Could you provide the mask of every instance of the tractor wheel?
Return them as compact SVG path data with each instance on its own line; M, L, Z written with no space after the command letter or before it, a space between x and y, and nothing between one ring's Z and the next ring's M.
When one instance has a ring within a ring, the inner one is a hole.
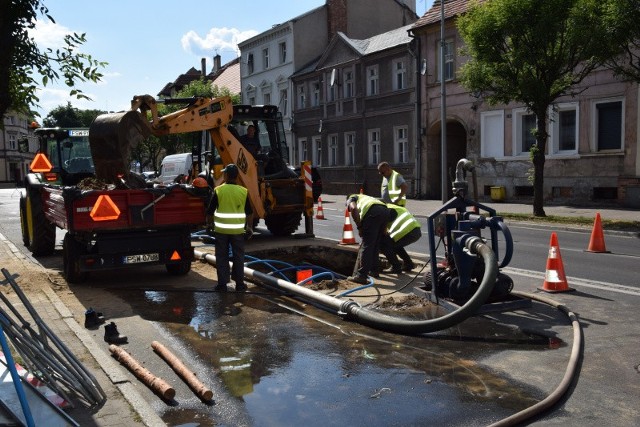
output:
M71 234L67 233L63 240L63 274L68 283L80 283L87 279L87 273L80 270L80 256L85 252L81 244L75 240Z
M25 214L28 233L28 246L34 256L44 256L53 254L55 247L55 243L56 227L46 219L42 203L41 197L38 191L28 189L27 194Z
M28 223L26 209L27 204L27 200L25 197L21 197L19 201L19 206L20 220L22 240L25 247L28 247L30 242L29 238Z
M271 215L266 216L265 223L269 231L276 236L285 236L290 235L297 230L301 222L302 216L301 211L296 213L290 213Z

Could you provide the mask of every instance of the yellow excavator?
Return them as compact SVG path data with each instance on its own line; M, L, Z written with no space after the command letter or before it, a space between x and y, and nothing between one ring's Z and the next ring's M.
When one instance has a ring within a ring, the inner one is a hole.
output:
M99 115L89 129L89 137L96 178L109 183L126 181L129 174L129 156L131 149L150 135L158 136L201 131L208 132L217 155L210 157L218 160L210 162L204 174L212 187L218 170L230 163L235 163L239 170L239 180L248 190L248 196L254 212L255 222L262 218L270 232L275 235L289 235L298 229L303 214L305 218L305 235L313 236L313 201L310 183L311 168L303 163L300 176L287 163L287 148L281 115L276 106L270 105L261 106L233 105L229 97L210 98L206 97L197 97L185 99L156 99L149 95L133 96L130 111ZM252 154L240 141L237 129L253 125L257 132L261 147L258 154ZM161 116L158 112L158 102L187 104L183 109ZM196 166L193 170L193 179L200 172Z

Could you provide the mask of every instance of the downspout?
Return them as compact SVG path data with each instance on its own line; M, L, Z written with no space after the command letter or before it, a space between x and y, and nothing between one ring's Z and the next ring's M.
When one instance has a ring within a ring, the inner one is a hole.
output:
M422 197L422 189L421 182L422 178L421 171L422 132L421 115L421 98L422 94L421 67L421 45L420 38L415 36L412 32L412 30L408 30L408 34L412 39L414 49L411 49L411 43L409 51L414 58L416 66L415 67L416 96L415 107L415 130L416 134L415 153L415 170L414 175L416 178L415 192L414 197L418 198L418 199Z

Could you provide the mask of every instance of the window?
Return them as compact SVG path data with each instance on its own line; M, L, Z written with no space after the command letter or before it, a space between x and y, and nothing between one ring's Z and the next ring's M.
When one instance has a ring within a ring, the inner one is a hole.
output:
M321 137L317 136L319 137L314 137L312 140L312 148L314 151L313 157L312 164L316 166L322 166L322 142Z
M249 53L248 56L247 64L248 70L248 74L253 74L254 72L254 58L253 53Z
M620 99L616 101L608 101L595 103L595 118L594 122L595 128L595 137L596 151L615 150L621 150L623 139L623 103Z
M481 157L504 157L504 113L502 109L497 111L489 111L481 113L480 122L481 132L480 136L481 140Z
M345 166L355 166L355 133L351 132L345 134Z
M353 80L353 75L352 71L348 70L349 71L345 70L344 72L343 70L344 82L344 98L350 98L354 96L353 91L353 87L354 83Z
M280 64L284 64L286 62L287 58L286 42L282 42L279 44Z
M375 66L367 67L366 71L367 77L367 96L370 96L378 94L378 65Z
M442 41L438 41L439 46L436 50L438 57L436 63L438 64L438 68L437 81L440 81L441 75L442 58L440 53L442 48L444 51L444 75L445 81L453 80L455 71L454 64L454 59L455 54L454 45L453 39L446 39L444 42L444 47L441 42Z
M12 133L8 133L8 149L13 150L15 150L17 146L17 136L16 134L11 132Z
M552 153L577 153L578 129L577 123L578 117L576 102L570 104L560 104L555 107L551 114L550 127L550 133L552 140Z
M533 132L537 127L536 118L534 114L529 112L525 109L518 109L513 111L514 137L514 155L528 155L531 148L536 142Z
M263 105L270 105L271 103L271 94L267 92L263 94Z
M332 166L337 166L338 162L338 136L336 135L331 135L329 138L329 165Z
M380 162L380 133L379 129L368 130L369 162L370 165L378 165Z
M404 61L400 60L394 62L394 73L393 90L400 90L405 89L406 85L406 71Z
M301 109L306 107L306 103L305 90L304 85L299 85L298 88L298 108L302 108Z
M313 85L312 102L312 106L319 106L320 104L320 83L318 82L314 82Z
M402 126L400 127L394 127L394 147L395 163L407 163L409 159L408 152L408 126Z
M269 50L268 48L264 48L262 52L263 62L263 69L269 69Z
M288 93L287 89L281 89L280 92L280 100L279 102L280 110L283 116L287 116L288 112Z
M249 105L256 105L255 98L255 96L250 96L248 102L249 100Z
M299 148L300 146L299 152L300 154L299 163L301 163L306 160L308 160L308 153L307 140L306 138L302 138L300 139L299 140Z

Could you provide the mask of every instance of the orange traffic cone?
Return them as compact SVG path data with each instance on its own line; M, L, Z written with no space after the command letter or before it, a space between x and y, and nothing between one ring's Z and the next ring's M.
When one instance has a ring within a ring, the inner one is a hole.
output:
M596 215L590 240L587 252L606 253L610 252L606 250L606 246L604 240L604 236L601 221L600 213L596 213Z
M545 278L543 286L540 290L553 293L571 291L575 290L568 286L565 274L561 255L556 233L554 231L551 235L550 245L546 268Z
M318 204L317 213L315 218L320 220L324 220L325 218L322 205L322 201L321 197L318 197Z
M340 242L341 245L346 245L357 244L354 234L352 225L350 219L348 208L345 211L345 222L343 228L343 236Z

